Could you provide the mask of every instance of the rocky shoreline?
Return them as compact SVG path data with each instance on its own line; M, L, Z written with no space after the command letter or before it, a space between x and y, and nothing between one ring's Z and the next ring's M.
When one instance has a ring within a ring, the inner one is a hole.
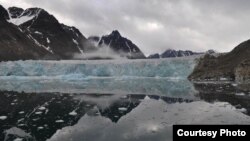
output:
M187 78L191 81L232 81L238 83L250 83L250 40L247 40L236 47L230 52L229 53L216 55L212 54L207 54L197 60L198 62L193 71Z

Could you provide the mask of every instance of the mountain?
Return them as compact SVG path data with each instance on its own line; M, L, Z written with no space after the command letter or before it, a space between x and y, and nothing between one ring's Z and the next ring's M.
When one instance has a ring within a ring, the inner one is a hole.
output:
M17 7L10 7L8 10L10 14L10 18L8 21L16 25L26 34L39 46L44 48L49 52L63 59L71 59L75 54L79 54L83 53L86 49L84 44L88 41L77 28L68 26L60 23L58 21L55 17L43 9L39 8L29 8L25 10Z
M8 11L1 5L0 6L0 19L1 21L9 19Z
M38 58L44 59L49 58L53 58L53 55L45 50L45 49L38 46L32 41L30 40L29 36L21 31L21 29L14 25L6 21L10 19L8 13L8 11L0 5L0 55L0 61L14 60L27 59L40 59Z
M98 48L109 48L114 51L114 52L122 57L126 57L130 59L142 59L146 58L145 56L139 48L139 47L135 45L132 41L126 38L122 37L118 30L113 30L111 34L100 37L94 36L93 36L88 39L92 42L96 42Z
M157 59L161 58L161 55L157 53L155 54L150 55L146 58L153 59Z
M2 19L7 20L13 27L15 26L23 35L28 37L29 42L33 42L35 48L39 48L45 50L46 54L50 54L53 58L64 59L72 59L76 58L81 59L87 59L82 57L90 56L95 53L98 54L106 50L98 50L107 48L112 50L112 55L130 58L131 59L137 59L146 58L139 48L131 41L126 38L122 37L117 30L113 31L110 35L106 35L101 37L91 37L87 39L82 34L77 28L69 26L62 24L52 15L43 9L39 8L32 8L24 9L17 7L11 7L6 10L3 8L1 15ZM27 57L27 59L32 59L34 58ZM100 59L100 57L96 55L96 57ZM93 53L89 56L88 53ZM37 58L41 59L40 57Z
M148 56L149 60L150 59L167 58L180 57L182 57L196 55L201 54L203 53L199 53L187 50L185 51L181 50L177 50L169 49L167 50L161 54L153 54Z
M250 56L250 40L246 40L248 41L243 42L234 48L231 52L217 56L207 54L203 57L199 59L199 61L191 75L190 73L189 79L195 81L199 81L220 80L218 81L230 80L234 81L245 82L250 80L249 69L250 71L250 62L249 64Z

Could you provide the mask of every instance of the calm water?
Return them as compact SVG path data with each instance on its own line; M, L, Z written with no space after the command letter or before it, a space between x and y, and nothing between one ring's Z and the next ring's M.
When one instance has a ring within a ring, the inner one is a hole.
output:
M231 83L199 83L193 84L186 79L186 75L192 70L192 67L184 72L180 72L172 73L169 69L167 73L163 68L164 64L159 66L154 66L162 70L158 73L162 75L172 74L169 76L145 76L153 74L142 70L140 74L146 74L139 77L133 76L134 70L123 72L132 75L124 77L110 76L101 76L82 77L82 75L77 74L66 76L52 76L36 75L30 76L36 72L26 68L11 72L16 75L3 75L4 71L8 74L9 68L0 67L3 76L0 76L0 140L7 141L110 141L172 141L172 124L250 124L250 96L248 90ZM118 64L117 68L104 72L117 74L121 73ZM147 67L152 67L145 64L139 67ZM103 67L101 73L103 75Z

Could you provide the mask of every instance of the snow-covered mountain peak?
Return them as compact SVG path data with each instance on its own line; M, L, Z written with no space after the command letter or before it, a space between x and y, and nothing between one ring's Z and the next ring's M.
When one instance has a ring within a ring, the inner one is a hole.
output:
M102 36L99 41L98 46L101 47L108 47L113 50L113 51L117 53L122 57L126 57L132 59L138 59L145 58L145 56L137 46L130 40L122 36L119 32L120 31L115 30L110 33L112 34Z
M10 19L8 20L9 22L14 24L16 25L20 25L25 23L33 19L38 16L41 11L45 11L43 9L39 8L31 8L24 10L22 8L14 7L10 7L9 9L8 7L9 16L10 14Z
M40 8L29 8L25 10L22 14L22 16L38 16L41 11L46 11Z

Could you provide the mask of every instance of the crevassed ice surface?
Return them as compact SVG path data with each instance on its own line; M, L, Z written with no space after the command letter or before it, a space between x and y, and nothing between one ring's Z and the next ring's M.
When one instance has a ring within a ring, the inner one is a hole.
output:
M0 83L0 89L5 90L25 91L26 92L57 92L80 93L116 93L135 94L153 94L173 96L179 97L181 95L189 97L194 95L194 89L192 84L187 79L187 77L191 72L194 66L194 58L190 57L185 58L166 59L148 60L114 60L78 61L74 60L68 61L26 61L4 62L0 63L0 80L5 80Z
M188 74L192 71L194 64L192 58L178 58L174 59L147 60L109 60L103 61L97 60L93 61L78 61L74 60L68 61L26 61L4 62L0 63L0 76L62 76L61 79L67 79L67 77L63 77L69 75L71 79L77 79L88 76L107 77L116 76L125 76L148 77L182 77L186 78ZM71 77L75 75L77 77Z

